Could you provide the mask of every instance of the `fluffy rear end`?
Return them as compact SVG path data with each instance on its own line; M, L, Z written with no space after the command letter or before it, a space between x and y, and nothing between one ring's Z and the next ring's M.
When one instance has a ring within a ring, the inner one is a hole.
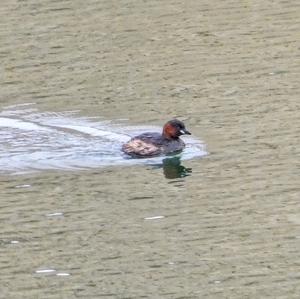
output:
M160 153L160 149L156 146L139 139L132 139L127 143L122 146L122 151L131 156L138 157L143 157L159 155Z

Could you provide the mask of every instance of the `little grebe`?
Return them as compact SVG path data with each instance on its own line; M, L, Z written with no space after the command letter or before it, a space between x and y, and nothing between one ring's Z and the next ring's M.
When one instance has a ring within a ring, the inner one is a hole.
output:
M178 137L185 134L192 134L188 131L187 131L184 124L180 120L174 119L169 121L164 125L162 134L154 132L144 133L133 138L122 146L122 151L130 156L138 158L149 157L179 152L183 150L186 144Z

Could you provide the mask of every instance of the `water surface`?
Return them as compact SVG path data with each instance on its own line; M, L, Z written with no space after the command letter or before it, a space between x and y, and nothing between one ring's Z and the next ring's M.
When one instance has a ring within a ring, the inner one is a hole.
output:
M162 128L146 126L132 126L116 124L112 124L112 122L93 118L76 117L76 113L71 111L62 113L48 112L40 113L33 105L25 104L6 108L0 114L0 160L0 173L5 174L17 174L41 170L68 170L110 167L117 165L133 165L137 164L165 166L169 168L177 166L179 173L184 173L185 168L180 165L182 160L206 156L205 146L201 141L189 136L185 138L186 147L183 152L175 156L133 159L121 152L122 144L126 142L132 137L144 132L161 132ZM32 108L23 109L24 107L32 106Z
M0 10L0 55L1 59L0 92L0 111L26 113L1 115L0 139L1 143L0 217L1 221L0 240L1 298L168 298L299 298L300 288L299 272L300 266L299 141L300 127L299 46L300 16L299 1L262 1L258 0L194 1L133 1L57 1L43 0L14 1L2 0ZM118 134L144 126L157 128L173 117L182 118L195 139L205 141L209 155L178 161L174 160L156 164L115 164L111 166L98 165L96 149L104 144L109 158L112 152L116 154L115 141L104 139L103 131ZM184 166L186 175L178 175L179 166ZM26 174L10 175L25 169Z

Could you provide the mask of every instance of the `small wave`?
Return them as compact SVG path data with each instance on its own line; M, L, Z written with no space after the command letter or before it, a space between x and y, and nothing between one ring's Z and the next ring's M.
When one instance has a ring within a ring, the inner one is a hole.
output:
M137 127L129 126L124 126L124 122L118 124L105 120L96 120L95 118L79 117L77 113L72 111L68 111L63 113L45 112L40 112L33 108L28 103L20 106L14 106L6 107L0 114L0 174L9 173L14 174L45 170L58 169L67 170L97 168L102 166L121 165L144 164L157 164L162 163L163 157L159 157L144 159L131 159L127 157L121 151L122 144L127 141L133 136L145 131L155 131L159 132L162 128L150 126ZM180 154L180 158L184 160L206 155L205 146L202 142L189 136L184 138L187 146L184 151Z

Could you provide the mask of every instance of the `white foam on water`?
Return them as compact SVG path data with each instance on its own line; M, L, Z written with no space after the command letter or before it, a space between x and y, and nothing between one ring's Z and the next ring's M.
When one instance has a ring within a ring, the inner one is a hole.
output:
M16 188L28 188L32 186L28 184L23 184L25 185L18 185L14 187Z
M56 276L71 276L69 275L71 274L62 272L60 273L56 273Z
M56 213L51 213L45 215L48 217L54 217L61 216L65 215L61 212L54 212Z
M165 216L151 216L153 217L147 217L143 219L145 220L156 220L165 218Z
M36 270L35 273L38 274L45 274L54 273L57 271L54 269L38 269L40 270Z
M9 173L14 174L18 174L44 170L70 170L96 168L105 166L143 164L160 164L165 157L159 157L143 159L135 159L129 158L121 152L122 144L127 141L133 136L146 131L160 132L162 128L150 126L135 127L137 126L124 126L124 121L119 121L123 124L113 124L111 121L80 117L73 111L68 111L63 113L47 112L39 112L30 104L29 108L25 105L8 107L0 113L0 174ZM183 136L187 148L178 156L183 160L199 157L206 155L205 146L201 141L190 136Z

